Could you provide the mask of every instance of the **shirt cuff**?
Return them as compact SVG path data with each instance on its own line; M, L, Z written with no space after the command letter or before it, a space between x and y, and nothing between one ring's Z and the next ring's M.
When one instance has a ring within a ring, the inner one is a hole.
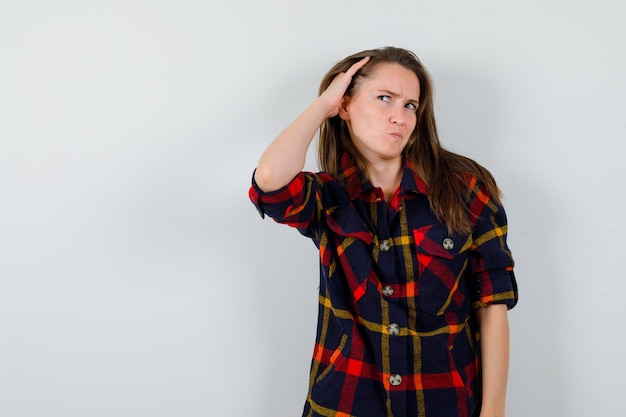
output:
M254 177L255 169L252 175L251 184L249 191L249 195L250 199L255 206L261 218L265 218L266 214L272 217L279 216L283 216L285 212L285 208L294 205L294 196L299 195L304 188L305 180L304 174L300 173L293 178L289 183L279 189L269 192L264 192L257 184Z
M487 271L478 275L480 285L479 292L479 298L475 302L473 307L478 308L485 307L491 304L505 304L509 310L515 307L518 301L518 291L517 284L514 273L512 269L506 269L495 271Z

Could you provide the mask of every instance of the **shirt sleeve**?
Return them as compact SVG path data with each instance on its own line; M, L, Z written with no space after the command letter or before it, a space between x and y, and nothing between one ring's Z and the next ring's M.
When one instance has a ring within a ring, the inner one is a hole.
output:
M267 215L277 222L297 228L302 233L306 235L315 216L316 208L316 183L313 174L301 172L289 183L280 189L270 192L265 192L261 190L254 180L254 173L252 177L252 184L249 190L249 197L263 219Z
M505 211L503 207L494 203L479 184L472 184L471 191L472 196L469 208L470 212L477 217L473 230L473 243L471 249L472 253L470 266L472 275L476 278L478 284L476 298L473 304L475 308L484 307L490 304L505 304L509 310L516 305L518 300L518 292L516 279L513 271L514 265L514 260L507 244L508 225Z

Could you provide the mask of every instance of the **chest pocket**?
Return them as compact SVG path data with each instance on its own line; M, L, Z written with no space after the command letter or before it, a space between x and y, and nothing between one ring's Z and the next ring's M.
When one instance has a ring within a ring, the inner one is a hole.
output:
M325 210L326 218L326 222L328 226L337 236L346 237L351 237L362 241L367 244L371 243L372 239L372 234L367 228L365 224L358 214L355 209L351 207L337 206Z
M418 284L419 288L418 301L420 308L432 315L440 316L447 312L469 307L469 290L468 285L464 277L469 258L469 249L472 243L471 235L448 235L447 230L443 225L435 224L413 230L418 264Z
M341 287L346 283L356 303L364 295L367 283L373 274L372 261L369 246L372 241L373 236L354 208L347 206L339 206L326 209L326 225L329 230L325 234L326 238L320 246L320 252L323 265L328 265L329 271L330 285L341 291ZM332 279L338 275L343 279Z

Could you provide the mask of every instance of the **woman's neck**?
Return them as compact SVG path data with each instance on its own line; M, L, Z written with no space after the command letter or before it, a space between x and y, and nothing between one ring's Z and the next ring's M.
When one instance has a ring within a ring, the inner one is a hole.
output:
M403 169L403 162L401 158L391 161L382 161L375 164L370 163L368 169L369 180L373 186L382 188L386 202L390 202L401 182Z

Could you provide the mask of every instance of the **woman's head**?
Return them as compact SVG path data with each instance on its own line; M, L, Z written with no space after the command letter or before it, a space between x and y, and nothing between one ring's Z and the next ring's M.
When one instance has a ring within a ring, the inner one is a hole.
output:
M396 64L414 73L418 80L419 104L415 114L415 127L402 151L401 155L414 171L428 186L428 196L432 212L446 224L450 232L469 233L475 214L465 204L468 177L473 177L484 184L485 191L496 204L500 204L500 191L489 171L472 160L444 149L439 141L434 114L433 97L433 86L429 74L418 58L408 50L392 47L385 47L356 53L338 62L324 77L320 86L320 94L326 90L334 78L339 74L345 72L354 64L366 57L371 58L353 77L344 97L349 102L352 96L359 96L359 84L365 80L382 76L377 71L386 64ZM318 152L320 168L342 182L341 156L347 150L355 160L363 181L368 177L368 162L354 144L348 124L343 116L341 112L336 116L328 119L321 125Z
M426 69L412 52L404 49L392 47L375 49L362 51L347 57L339 62L330 69L320 84L320 94L326 90L334 78L339 74L348 70L351 66L365 57L370 57L369 62L355 74L345 94L348 99L359 90L360 85L366 80L376 76L381 67L389 67L389 64L396 64L415 74L419 83L417 91L420 97L413 97L420 102L415 112L416 121L415 127L402 153L405 158L413 159L419 152L423 158L426 151L428 154L437 153L440 147L435 124L433 109L433 89L430 77ZM318 154L321 169L328 172L332 175L337 175L340 169L339 162L342 154L346 150L353 155L363 176L367 176L367 166L366 161L354 145L347 123L342 117L336 116L325 121L321 127Z

